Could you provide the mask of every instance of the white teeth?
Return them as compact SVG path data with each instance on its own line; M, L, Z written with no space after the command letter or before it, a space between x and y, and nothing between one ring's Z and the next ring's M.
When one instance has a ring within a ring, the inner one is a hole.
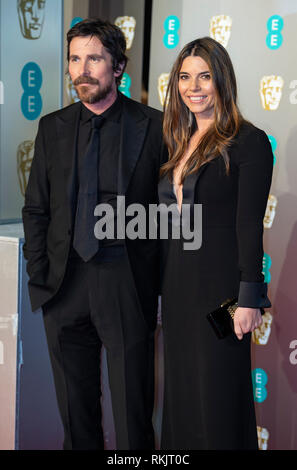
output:
M200 96L198 97L189 97L191 101L195 102L199 102L206 98L206 96Z

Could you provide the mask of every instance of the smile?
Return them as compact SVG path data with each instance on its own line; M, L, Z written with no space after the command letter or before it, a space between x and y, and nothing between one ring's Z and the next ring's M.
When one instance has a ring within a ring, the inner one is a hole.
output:
M189 99L192 103L198 103L204 101L207 97L207 95L203 96L190 96Z

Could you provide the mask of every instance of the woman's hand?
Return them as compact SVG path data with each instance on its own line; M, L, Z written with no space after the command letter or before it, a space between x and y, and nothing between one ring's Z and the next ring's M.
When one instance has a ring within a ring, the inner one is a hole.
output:
M243 337L243 334L254 331L257 328L262 324L262 317L260 309L254 308L238 307L235 312L234 317L234 330L237 337L240 341Z

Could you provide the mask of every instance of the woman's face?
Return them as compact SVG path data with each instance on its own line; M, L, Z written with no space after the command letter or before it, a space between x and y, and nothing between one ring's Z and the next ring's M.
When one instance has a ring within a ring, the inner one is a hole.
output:
M181 98L190 111L194 113L196 119L203 118L210 119L214 117L214 108L216 93L209 67L205 61L200 56L187 56L183 62L179 74L178 87Z

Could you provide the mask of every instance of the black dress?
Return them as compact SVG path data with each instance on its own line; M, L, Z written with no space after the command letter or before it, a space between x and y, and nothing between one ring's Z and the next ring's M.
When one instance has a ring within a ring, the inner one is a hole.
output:
M226 175L225 164L221 156L202 166L197 173L186 178L183 188L183 204L202 203L202 244L199 250L184 250L184 240L169 239L163 241L162 321L164 340L165 382L161 448L174 450L207 449L258 449L251 374L250 345L251 334L245 334L241 341L233 334L223 339L218 339L206 318L207 313L219 307L223 300L239 296L239 306L250 307L270 306L262 273L263 247L262 243L264 215L271 182L273 155L269 141L265 133L249 124L244 124L229 151L230 163L230 174ZM167 176L159 182L159 201L168 205L177 202L171 184Z

